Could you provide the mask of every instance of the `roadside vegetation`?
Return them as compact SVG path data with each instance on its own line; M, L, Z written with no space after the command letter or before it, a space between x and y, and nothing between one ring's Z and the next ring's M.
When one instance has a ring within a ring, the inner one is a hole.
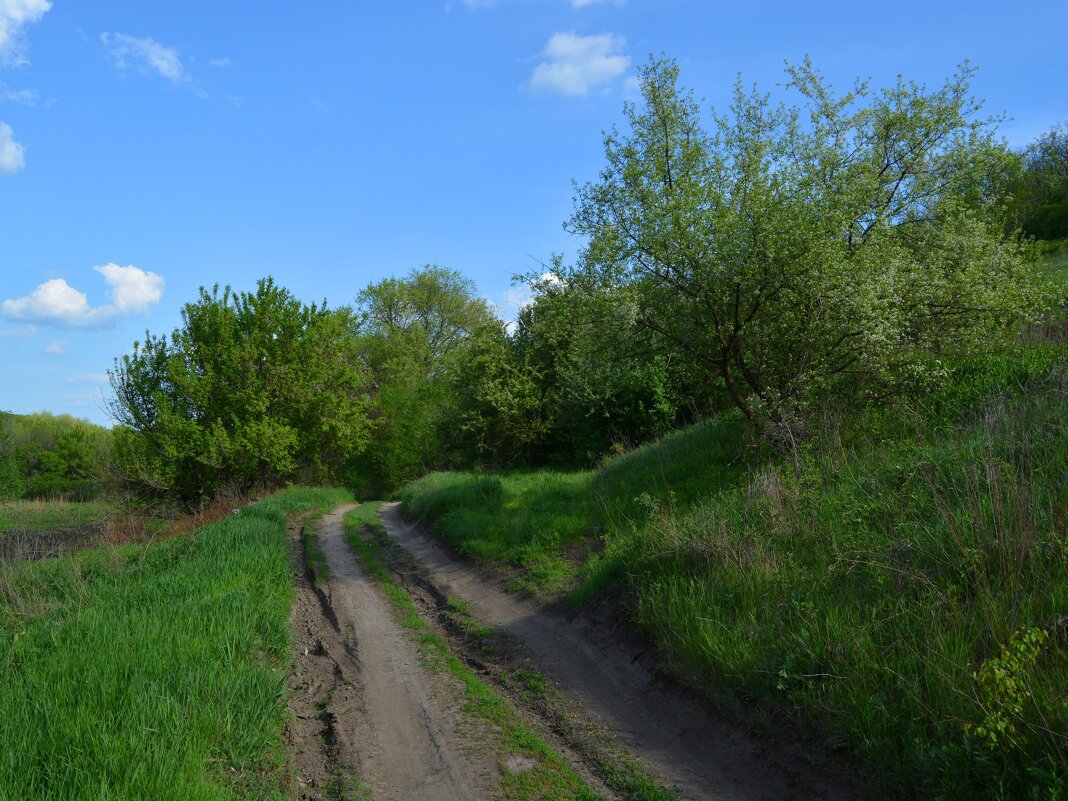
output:
M290 657L288 625L291 595L287 516L307 510L330 508L349 497L344 491L295 489L267 498L186 536L150 544L85 550L74 556L0 567L0 742L0 798L137 798L176 799L287 798L287 755L283 739L286 710L285 685Z
M0 505L0 532L16 529L45 530L60 527L101 525L112 508L108 503L99 501L87 502L36 499L9 501Z
M967 70L921 101L906 83L874 95L866 109L851 116L863 93L835 97L808 63L790 70L791 85L811 101L812 127L798 126L799 114L743 90L707 140L698 111L670 63L652 65L641 76L645 104L627 108L628 130L606 135L606 167L599 180L580 188L570 228L590 238L579 265L535 277L535 297L512 340L521 357L549 353L542 380L587 361L602 392L640 389L647 428L591 402L571 426L621 425L602 431L593 470L527 469L432 473L399 490L406 512L427 522L459 551L498 564L512 584L542 597L617 603L657 646L664 667L725 709L763 709L765 726L785 717L831 750L846 751L871 766L869 787L883 797L1055 799L1068 792L1064 738L1068 730L1068 429L1068 371L1063 244L1019 237L1023 181L1045 171L1057 185L1056 160L1030 152L1021 163L996 146L966 95ZM577 386L541 383L542 447L554 453L552 402ZM970 143L971 179L961 172L954 126ZM502 447L485 448L481 466L496 466ZM682 427L650 444L632 449L652 433ZM487 397L515 399L498 380ZM639 354L646 368L629 372L621 366ZM1062 140L1051 133L1042 154ZM681 427L689 413L705 421Z
M441 473L407 485L400 493L406 513L423 519L461 552L502 563L515 585L552 598L566 588L576 600L615 598L654 643L670 671L718 704L738 711L757 700L771 717L784 715L832 749L845 748L877 766L872 784L886 796L1052 798L1068 783L1061 739L1068 728L1068 617L1068 552L1063 535L1068 519L1068 354L1024 357L993 379L997 365L964 367L930 409L871 415L846 432L834 430L786 458L752 452L740 437L737 419L712 420L624 455L608 458L594 471L499 474Z

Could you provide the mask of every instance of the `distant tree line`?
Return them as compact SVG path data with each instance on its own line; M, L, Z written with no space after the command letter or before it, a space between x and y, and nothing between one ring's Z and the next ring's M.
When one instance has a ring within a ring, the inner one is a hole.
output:
M110 433L107 429L67 415L56 416L45 412L25 415L0 412L0 500L47 498L62 498L70 500L92 500L100 494L104 486L110 460Z
M791 449L804 439L816 409L875 403L931 390L962 355L1001 349L1048 303L1036 275L1036 251L1028 236L1059 232L1055 207L1063 200L1063 129L1056 129L1020 157L1005 147L968 92L972 70L966 66L935 91L903 81L877 92L862 83L839 95L808 60L786 70L794 106L738 84L729 109L708 115L680 83L676 63L657 58L639 70L642 101L625 107L625 128L605 134L605 165L598 179L579 187L568 228L587 242L574 265L557 261L523 278L532 295L515 323L507 326L462 274L433 264L371 284L347 307L308 306L266 278L253 293L215 288L184 307L181 326L169 336L148 336L112 370L115 457L126 483L142 492L172 494L194 507L221 491L332 477L380 493L430 470L453 467L591 463L610 450L642 442L708 414L732 408L773 448Z

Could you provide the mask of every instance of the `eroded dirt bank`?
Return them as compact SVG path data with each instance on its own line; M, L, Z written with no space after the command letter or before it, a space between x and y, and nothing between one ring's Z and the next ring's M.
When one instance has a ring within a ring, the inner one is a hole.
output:
M329 580L315 583L311 575L298 575L297 600L293 615L296 648L294 672L290 685L294 720L289 736L295 756L296 788L301 799L349 798L353 792L380 801L469 801L490 795L499 771L493 758L479 750L478 733L463 725L457 688L420 664L417 646L399 626L389 603L354 557L344 538L343 517L353 506L338 508L320 522L318 543L329 569Z
M413 556L444 595L467 602L478 621L515 637L529 652L534 663L572 702L577 713L598 723L620 747L636 756L659 781L687 799L731 799L735 801L780 801L808 799L839 801L858 797L810 768L797 750L788 753L754 737L736 725L718 717L691 696L658 679L651 658L641 652L641 646L584 616L566 618L503 590L479 568L457 557L443 544L400 516L397 504L387 504L381 514L390 538Z

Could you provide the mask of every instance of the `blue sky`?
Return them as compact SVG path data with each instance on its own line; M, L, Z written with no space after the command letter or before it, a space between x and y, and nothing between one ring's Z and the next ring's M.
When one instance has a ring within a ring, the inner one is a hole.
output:
M600 132L619 120L623 101L634 94L633 69L654 52L678 59L683 82L711 104L725 105L737 72L769 89L783 79L782 62L809 55L840 88L862 75L883 86L898 75L938 85L965 58L980 67L972 88L990 110L1012 116L1000 129L1013 145L1022 145L1068 116L1063 35L1068 26L1067 3L911 2L888 4L616 0L438 0L423 2L149 2L0 0L0 410L65 412L107 423L100 401L103 373L146 331L169 332L200 285L227 284L246 290L268 273L305 300L344 305L368 282L433 262L460 269L509 317L522 296L510 278L581 246L560 227L571 210L572 180L594 179L602 161Z

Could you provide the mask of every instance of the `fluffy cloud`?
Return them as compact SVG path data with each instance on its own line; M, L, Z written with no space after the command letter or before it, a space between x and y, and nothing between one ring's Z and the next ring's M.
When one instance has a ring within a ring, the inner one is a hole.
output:
M103 275L110 288L108 292L110 303L97 307L91 306L85 293L78 291L61 278L52 279L41 284L29 295L21 298L5 300L0 308L0 314L11 320L37 323L60 328L89 329L110 326L116 318L133 314L147 314L151 307L161 300L165 281L162 277L134 266L123 267L110 263L93 268Z
M25 162L23 146L13 139L13 131L8 124L0 122L0 173L13 174L25 167Z
M186 83L189 78L176 49L164 45L148 37L135 37L119 33L102 33L100 39L108 48L117 68L123 70L133 67L143 72L155 72L175 84Z
M0 63L13 64L25 64L25 42L23 34L25 26L39 21L52 6L51 0L0 0Z
M569 31L552 34L543 52L545 59L535 67L529 82L530 91L547 92L571 96L585 96L592 89L608 86L630 68L631 59L621 52L625 43L623 38L609 34L582 36Z
M571 0L571 6L576 9L580 9L599 4L608 3L618 6L624 5L624 0Z
M66 340L59 339L51 341L42 348L42 353L48 355L59 355L63 353L67 344Z
M112 302L110 306L118 315L139 314L147 314L151 306L157 304L162 297L165 280L157 274L145 271L133 266L121 267L113 263L93 268L103 275L110 287L109 296Z

